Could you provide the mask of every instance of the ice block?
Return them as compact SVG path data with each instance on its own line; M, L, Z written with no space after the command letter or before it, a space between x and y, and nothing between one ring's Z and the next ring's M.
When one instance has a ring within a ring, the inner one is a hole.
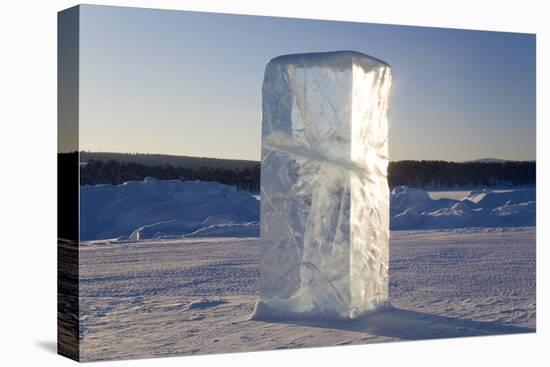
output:
M389 190L387 180L388 152L388 97L391 81L391 68L387 63L361 53L350 51L286 55L274 58L266 66L262 90L262 121L260 298L252 317L259 319L352 319L388 305L389 212Z

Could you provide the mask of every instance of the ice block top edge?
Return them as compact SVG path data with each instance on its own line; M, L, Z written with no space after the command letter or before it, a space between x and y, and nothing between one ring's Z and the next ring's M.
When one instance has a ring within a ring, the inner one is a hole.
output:
M391 67L387 62L360 52L348 50L343 50L341 51L318 52L308 53L290 54L278 56L269 61L268 65L284 65L315 66L325 66L329 65L333 67L338 67L345 68L350 67L353 61L365 61L377 63L383 66Z

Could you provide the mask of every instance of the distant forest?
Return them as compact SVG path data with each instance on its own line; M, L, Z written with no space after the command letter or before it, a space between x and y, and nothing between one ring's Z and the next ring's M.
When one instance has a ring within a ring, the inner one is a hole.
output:
M463 162L431 161L423 160L421 161L404 161L390 162L388 170L388 180L391 187L402 185L420 188L431 188L435 189L444 188L478 187L521 186L534 186L536 182L536 161L469 162Z
M176 166L169 164L151 166L138 163L128 162L120 162L112 160L106 161L91 160L83 164L81 162L80 175L80 179L81 185L94 184L114 184L114 185L133 180L142 180L148 176L163 180L170 180L174 179L185 180L192 180L215 181L225 184L234 186L241 190L256 192L260 191L260 165L258 162L253 166L249 168L228 168L200 166L191 168Z
M197 157L171 155L163 154L126 153L97 152L80 151L80 162L86 162L92 160L107 162L112 160L121 163L137 163L149 166L159 166L170 165L176 167L191 168L203 166L210 168L222 168L229 169L250 168L258 164L258 161L247 160L225 159Z
M98 153L80 152L80 175L81 185L92 184L118 184L132 180L142 180L148 176L163 179L197 180L214 181L235 186L240 190L258 192L260 187L260 162L254 161L231 160L142 154ZM412 187L437 189L454 188L467 188L484 186L495 187L522 186L534 186L536 179L536 165L535 161L467 162L425 161L405 161L389 162L388 177L390 187L405 185ZM165 161L162 157L168 157Z

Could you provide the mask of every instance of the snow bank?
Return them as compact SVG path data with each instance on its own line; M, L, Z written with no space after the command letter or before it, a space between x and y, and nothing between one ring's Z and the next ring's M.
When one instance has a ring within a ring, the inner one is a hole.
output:
M143 181L133 181L118 185L87 185L81 187L81 240L86 241L106 239L135 240L190 237L259 237L260 202L248 192L239 192L233 187L214 182L173 180L165 181L147 178ZM536 196L535 189L521 189L499 192L488 190L473 191L461 200L443 198L433 199L423 190L400 186L393 189L390 196L391 229L441 229L450 228L535 226Z
M197 236L229 236L238 237L259 235L259 202L250 193L237 191L234 187L214 182L167 180L159 180L147 177L144 181L132 181L119 185L90 185L82 186L80 191L81 203L81 241L113 238L137 240Z
M505 192L496 192L486 189L479 191L473 191L462 200L444 199L431 199L426 191L400 186L393 189L391 195L391 229L431 229L450 228L534 226L536 221L536 194L534 188L513 190Z

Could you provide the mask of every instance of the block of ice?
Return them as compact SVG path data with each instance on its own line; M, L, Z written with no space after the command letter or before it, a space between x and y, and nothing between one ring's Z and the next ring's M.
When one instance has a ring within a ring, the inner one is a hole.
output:
M262 91L262 113L261 220L260 300L257 304L254 317L258 319L326 318L354 318L388 304L389 192L386 176L388 161L387 134L387 113L391 74L389 64L358 52L342 51L281 56L270 61L266 67Z

